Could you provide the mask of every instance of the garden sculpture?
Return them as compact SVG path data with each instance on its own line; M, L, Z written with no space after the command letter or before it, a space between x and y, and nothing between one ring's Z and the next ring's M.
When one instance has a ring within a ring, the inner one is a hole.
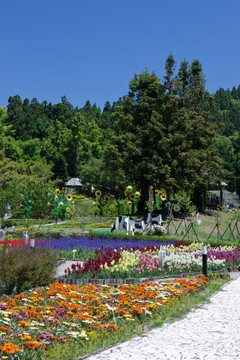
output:
M100 190L96 190L95 193L96 199L93 203L93 206L95 206L99 208L100 212L100 216L104 215L103 214L103 209L105 205L109 204L110 198L110 196L108 194L102 195L102 192ZM95 190L92 186L93 191Z
M133 236L134 234L135 229L137 229L142 230L142 234L144 232L148 225L154 225L161 226L163 222L162 216L160 214L154 217L149 213L141 220L140 221L136 221L130 216L126 217L120 216L116 218L115 223L112 227L111 232L115 231L116 230L124 230L127 232L127 236L129 231L131 231Z
M60 215L61 217L63 222L65 219L65 215L71 211L70 205L73 206L74 206L74 204L73 199L71 194L66 195L68 196L62 195L60 194L60 190L56 188L55 192L56 194L55 195L50 193L47 195L55 197L54 198L54 203L52 203L48 202L48 206L53 208L53 210L55 214L56 224Z
M111 231L112 233L115 230L125 230L128 236L129 231L131 230L133 236L134 234L134 227L135 229L134 220L130 217L129 216L127 217L120 216L116 218L115 223L112 228Z
M20 198L22 201L20 204L20 208L25 208L27 219L31 218L30 217L30 212L32 208L32 202L31 200L26 198L23 194L20 194ZM24 203L24 204L22 203L23 201Z
M28 245L27 244L29 240L29 238L28 231L24 231L23 233L24 245Z
M166 256L170 256L170 249L165 247L162 248L162 246L159 251L159 268L161 268L161 270L164 266L165 261L166 257Z
M131 208L131 212L133 215L134 211L134 204L136 203L137 199L139 199L141 195L142 194L138 191L134 192L132 186L130 185L126 187L125 191L125 195L128 201L128 203Z

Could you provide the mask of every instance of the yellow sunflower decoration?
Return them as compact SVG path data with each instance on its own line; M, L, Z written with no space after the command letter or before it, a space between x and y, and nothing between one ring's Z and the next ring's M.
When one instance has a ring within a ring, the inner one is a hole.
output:
M99 208L100 212L100 216L102 216L103 212L103 210L104 206L109 204L111 197L109 195L105 194L102 196L102 192L100 190L96 190L95 193L95 197L96 195L95 201L91 204L94 206Z
M128 193L132 192L133 188L132 190L132 186L128 185L130 186L127 186L126 190Z
M95 193L96 197L99 197L97 198L101 197L102 193L100 190L96 190Z
M106 203L107 204L108 204L110 200L110 196L106 195L104 198L104 199Z
M141 194L139 191L136 191L135 193L135 197L136 199L140 198Z
M235 214L237 211L237 209L236 208L232 208L231 211L231 213Z
M52 207L53 210L55 214L56 220L56 224L58 221L58 219L60 216L63 222L65 219L65 214L70 212L71 210L71 206L73 206L74 205L73 198L71 194L66 195L60 193L60 189L56 188L58 189L55 189L55 193L49 193L48 195L53 197L54 199L54 201L48 202L48 206Z
M132 202L135 198L135 195L136 194L132 193L129 195L129 198Z

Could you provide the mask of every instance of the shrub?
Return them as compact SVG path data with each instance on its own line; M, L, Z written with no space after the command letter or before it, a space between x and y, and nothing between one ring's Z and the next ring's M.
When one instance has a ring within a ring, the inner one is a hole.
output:
M18 247L8 248L4 245L0 250L0 286L6 294L10 294L14 291L18 292L32 288L32 287L48 285L53 279L55 274L55 268L57 261L56 253L51 249L42 247L32 248Z
M76 199L85 199L85 196L83 195L73 195L73 198Z

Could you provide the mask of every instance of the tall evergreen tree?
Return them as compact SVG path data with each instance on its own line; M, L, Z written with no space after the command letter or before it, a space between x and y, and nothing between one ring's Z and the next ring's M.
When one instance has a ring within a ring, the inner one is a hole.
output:
M174 74L175 62L171 55L166 62L166 74L163 86L155 74L151 75L146 71L139 75L135 75L130 84L130 93L117 106L113 115L115 119L114 128L111 134L109 143L106 147L105 156L106 163L115 173L120 172L122 176L135 182L145 194L150 185L163 186L173 189L189 190L208 186L209 183L218 182L221 172L220 160L209 147L217 131L216 127L210 122L210 110L212 98L206 91L204 86L205 82L200 62L196 59L189 68L186 62L182 63L181 70L176 77Z

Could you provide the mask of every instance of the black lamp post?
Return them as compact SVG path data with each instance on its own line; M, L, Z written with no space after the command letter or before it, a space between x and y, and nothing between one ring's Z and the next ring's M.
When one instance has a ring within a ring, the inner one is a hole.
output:
M204 245L202 247L202 267L203 273L206 277L208 276L207 273L207 247L208 246Z

